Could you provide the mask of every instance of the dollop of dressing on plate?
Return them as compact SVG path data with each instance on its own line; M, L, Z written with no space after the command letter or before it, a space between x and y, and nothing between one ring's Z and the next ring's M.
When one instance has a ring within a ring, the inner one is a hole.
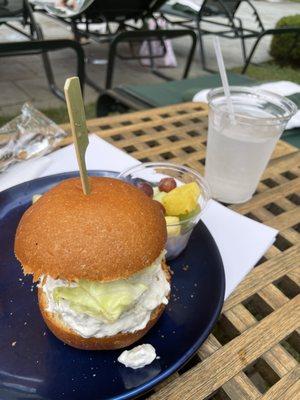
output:
M118 361L127 367L134 369L144 368L143 367L152 363L156 357L156 352L154 347L150 344L143 344L136 347L130 350L126 350L122 352L120 356L118 357Z

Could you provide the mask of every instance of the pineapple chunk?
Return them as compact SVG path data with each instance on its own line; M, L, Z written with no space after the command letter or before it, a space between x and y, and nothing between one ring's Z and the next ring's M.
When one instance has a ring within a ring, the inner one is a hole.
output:
M167 226L167 230L168 236L179 236L180 234L180 221L178 217L174 216L165 216L165 218Z
M181 216L181 217L190 213L196 209L198 205L198 199L200 195L201 191L199 185L195 182L190 182L192 183L185 184L174 189L168 193L166 193L161 202L165 208L167 216Z
M154 192L153 199L160 202L161 203L162 203L162 199L165 197L166 193L167 192L163 192L159 191L158 187L156 192L156 190L154 190Z
M154 186L153 189L153 197L154 197L160 193L160 191L158 187L159 186Z
M196 208L194 210L187 214L181 215L179 215L179 219L182 221L189 219L196 216L201 210L201 208L199 204L197 204Z

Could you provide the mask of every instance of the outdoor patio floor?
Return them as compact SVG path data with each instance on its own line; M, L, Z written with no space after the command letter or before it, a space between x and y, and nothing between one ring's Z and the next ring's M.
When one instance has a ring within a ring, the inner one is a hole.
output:
M29 100L37 107L41 109L52 107L59 107L62 103L48 89L40 56L9 57L0 59L0 115L12 115L18 112L22 104ZM133 84L159 82L160 78L156 77L149 73L147 69L141 66L136 61L126 62L118 60L115 72L114 84L129 83ZM266 28L271 28L282 16L300 13L300 4L291 2L272 3L261 1L254 1ZM55 52L51 56L58 86L62 87L66 77L74 75L75 69L75 56L71 50ZM38 13L36 17L40 23L46 38L66 38L71 36L66 27ZM225 61L228 68L241 65L242 61L240 44L231 40L221 39ZM183 64L187 53L185 40L179 40L173 43L179 66L175 69L169 69L168 73L175 77L180 77L180 68ZM108 46L92 42L84 46L87 56L105 60ZM104 86L106 65L89 65L87 69L88 75L98 84ZM265 38L258 50L255 61L260 62L270 59L268 53L270 38ZM23 40L22 36L1 26L0 31L0 41ZM214 57L211 37L206 37L205 41L207 52L207 59L209 67L216 68ZM205 73L200 68L198 47L191 71L190 76L198 76ZM98 95L96 91L87 86L85 96L85 102L89 103L95 101ZM252 24L250 14L246 17L244 5L239 14L250 27Z

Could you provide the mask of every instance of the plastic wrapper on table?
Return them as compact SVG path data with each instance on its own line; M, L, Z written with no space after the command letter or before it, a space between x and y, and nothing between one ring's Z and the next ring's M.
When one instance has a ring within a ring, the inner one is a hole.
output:
M0 172L6 170L10 165L20 161L42 156L54 150L62 139L67 136L67 133L46 116L36 109L29 103L25 103L22 107L20 115L16 117L1 128L0 129Z

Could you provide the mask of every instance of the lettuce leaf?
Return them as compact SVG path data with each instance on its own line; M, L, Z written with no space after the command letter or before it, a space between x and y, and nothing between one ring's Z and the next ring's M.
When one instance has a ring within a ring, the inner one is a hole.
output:
M120 316L126 310L147 290L147 286L141 283L134 283L124 280L102 283L94 281L79 280L76 287L58 287L54 289L53 294L54 299L57 303L62 299L68 301L69 305L75 312L84 313L96 318L103 317L109 322L112 323L116 321Z

